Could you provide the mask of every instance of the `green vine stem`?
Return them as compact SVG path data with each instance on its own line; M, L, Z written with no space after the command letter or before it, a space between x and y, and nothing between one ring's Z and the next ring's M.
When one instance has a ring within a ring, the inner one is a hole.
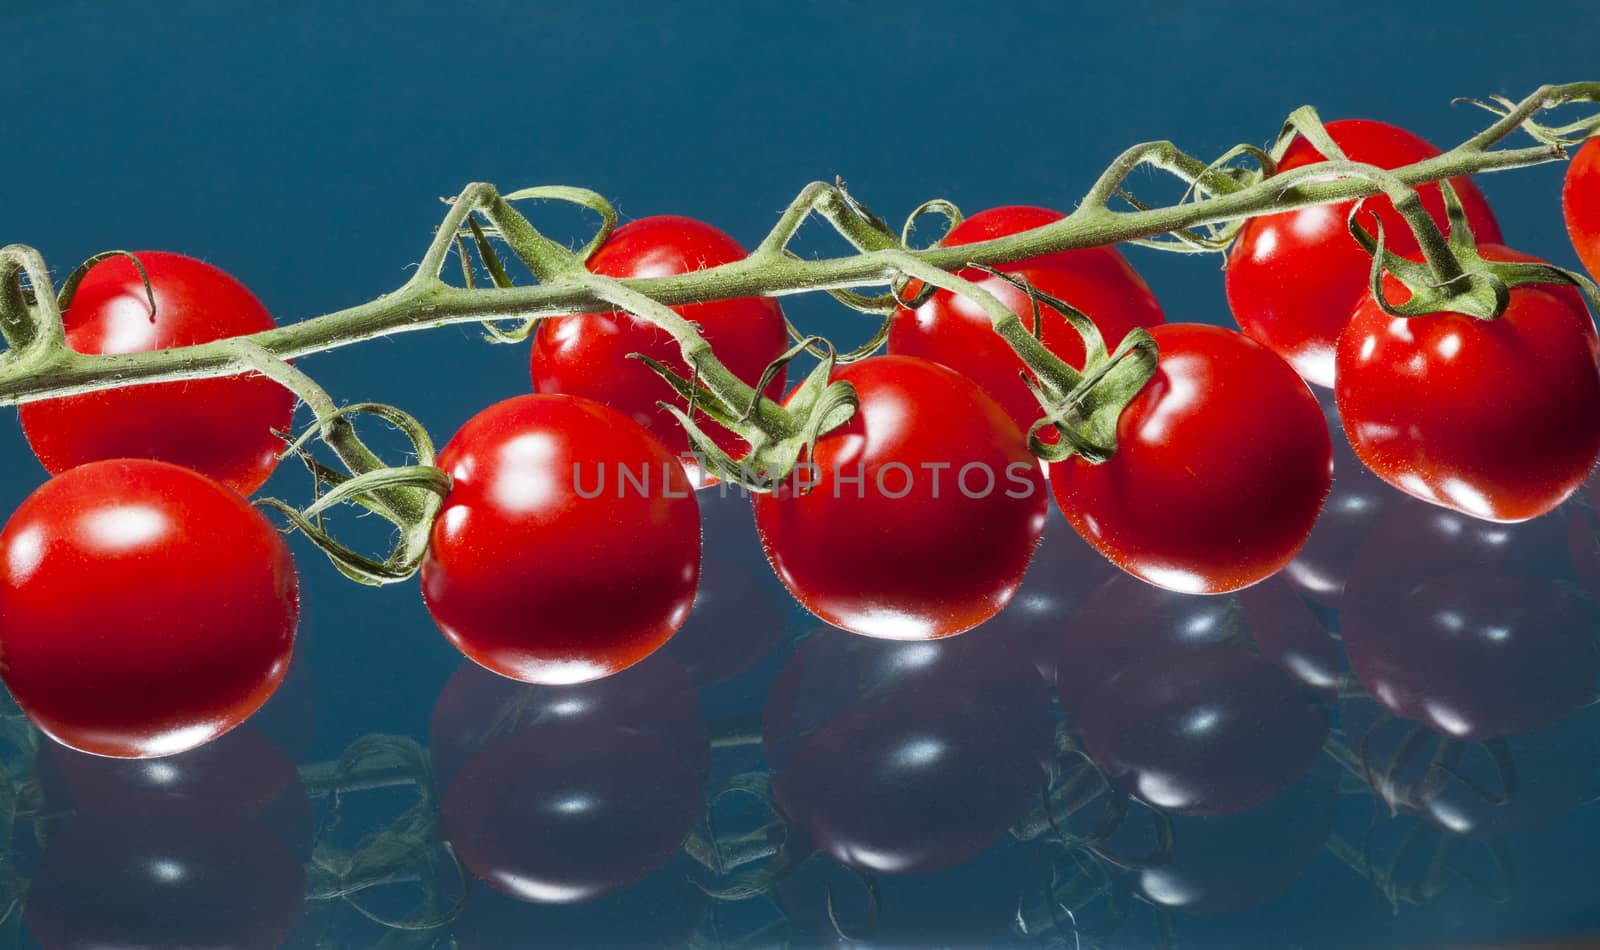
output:
M1269 178L1258 172L1230 172L1191 158L1166 142L1132 148L1111 165L1068 218L1016 235L971 245L908 250L838 186L809 185L750 257L738 262L680 275L615 282L623 289L665 306L751 296L772 296L890 284L904 273L910 260L940 271L1026 258L1057 251L1135 241L1263 214L1363 198L1385 190L1370 174L1334 177L1314 166ZM293 359L391 334L467 322L528 319L615 307L616 289L578 274L576 267L550 267L544 281L530 286L461 288L443 283L441 269L470 213L500 210L507 201L491 185L478 183L457 196L413 277L395 292L364 304L245 337L277 359ZM9 349L0 356L0 406L142 383L232 375L252 369L228 341L139 353L104 355L78 354L66 346L59 313L42 261L32 249L14 245L0 249L0 321ZM1509 108L1487 129L1442 155L1385 173L1404 186L1563 159L1568 145L1598 131L1600 116L1553 130L1531 121L1539 111L1568 103L1600 101L1600 81L1544 87ZM1131 172L1142 165L1171 171L1192 185L1193 200L1128 212L1112 210L1108 204ZM836 226L860 253L828 259L803 260L786 253L787 241L813 209ZM1540 141L1531 147L1495 150L1494 146L1520 128ZM582 260L544 238L545 262ZM503 235L517 245L538 244L521 235ZM31 295L22 293L18 274L27 273Z

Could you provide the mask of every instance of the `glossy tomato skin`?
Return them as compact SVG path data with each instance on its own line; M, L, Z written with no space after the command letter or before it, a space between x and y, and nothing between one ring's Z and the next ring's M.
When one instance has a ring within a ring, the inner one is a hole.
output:
M1185 593L1221 593L1249 586L1283 569L1303 546L1330 488L1332 447L1322 411L1306 385L1281 358L1247 337L1225 328L1193 324L1169 324L1150 331L1161 351L1155 375L1120 415L1117 449L1108 461L1095 466L1075 457L1051 467L1050 479L1057 502L1077 531L1114 564L1152 584Z
M1354 311L1338 345L1339 382L1336 391L1340 417L1355 454L1376 475L1408 495L1496 523L1524 521L1553 510L1585 481L1600 454L1600 345L1592 318L1575 287L1530 285L1513 289L1507 313L1490 322L1450 312L1414 318L1391 318L1368 296ZM1538 259L1493 245L1480 249L1491 260L1531 262ZM1408 293L1392 277L1385 284L1391 303L1404 302Z
M1372 259L1349 234L1347 222L1353 203L1346 202L1251 218L1240 232L1229 255L1224 281L1230 308L1243 332L1285 357L1306 380L1318 386L1333 387L1335 378L1334 349L1341 329L1366 288ZM1392 169L1439 155L1439 150L1418 136L1386 123L1368 120L1341 120L1327 123L1327 132L1351 160ZM1362 224L1371 232L1370 212L1377 212L1382 219L1386 248L1412 256L1420 250L1408 225L1386 197L1365 199ZM1482 243L1500 243L1500 229L1482 194L1467 177L1450 180L1462 202L1475 237ZM1280 172L1315 164L1325 158L1303 138L1296 138L1279 165ZM1418 187L1425 208L1441 228L1448 228L1442 192L1436 184Z
M247 496L261 486L272 472L284 443L272 430L289 430L296 399L290 391L263 376L249 376L162 383L33 402L19 408L25 436L46 469L55 474L88 462L122 457L159 459L197 469ZM63 316L69 345L79 353L120 354L203 343L272 329L276 325L264 306L240 282L213 266L179 254L140 251L135 255L148 275L156 306L154 319L138 268L125 257L108 258L89 269Z
M608 405L649 429L677 456L689 452L688 438L672 415L656 403L677 399L663 379L628 354L643 353L689 377L690 373L670 335L650 324L626 313L614 312L546 318L534 335L530 366L534 392L583 396ZM652 216L633 221L617 229L586 263L591 272L620 279L670 276L739 261L748 255L732 237L705 223L681 216ZM780 356L790 345L782 311L776 299L743 298L687 305L675 309L696 325L720 362L748 385L756 385L765 367ZM738 458L745 444L739 438L702 416L700 420L719 445ZM764 393L775 400L783 393L785 375L779 372Z
M754 496L755 519L768 559L786 587L804 607L830 624L856 633L892 639L933 639L967 631L997 613L1014 594L1042 532L1048 505L1038 465L1015 422L974 383L942 365L911 357L879 356L836 368L833 378L852 382L860 396L860 409L848 424L821 437L809 462L775 491Z
M298 616L297 582L289 551L278 531L236 493L197 472L164 462L127 459L90 463L53 478L22 503L0 534L0 653L6 658L3 679L19 705L42 731L71 748L104 756L141 757L175 754L206 743L242 722L271 696L288 669Z
M1043 415L1038 403L1021 378L1025 365L994 330L989 316L968 298L940 289L915 310L899 309L888 335L888 353L938 361L966 375L1003 406L1024 433ZM1134 327L1153 327L1164 322L1163 312L1148 285L1114 247L1103 247L1055 253L999 267L1042 292L1063 299L1091 317L1112 349ZM945 247L986 241L1042 226L1065 217L1061 213L1040 208L1012 206L986 210L964 220L941 241ZM1081 337L1055 309L1041 306L1040 336L1049 350L1076 368L1083 366L1084 350ZM1033 306L1027 294L1002 279L971 268L960 274L990 292L1031 326Z
M438 463L454 482L435 520L421 576L424 599L441 632L469 658L503 676L529 683L568 684L600 678L630 666L659 648L685 621L694 597L700 569L700 530L697 504L682 466L655 436L617 411L579 396L543 394L514 397L491 406L469 420L440 453Z
M1572 160L1567 172L1563 192L1563 208L1568 231L1577 254L1590 274L1600 276L1600 139L1591 139L1579 151Z

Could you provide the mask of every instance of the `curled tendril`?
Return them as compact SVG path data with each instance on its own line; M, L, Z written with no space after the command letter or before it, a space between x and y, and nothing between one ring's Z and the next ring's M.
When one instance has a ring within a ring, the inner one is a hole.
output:
M418 420L396 407L375 403L360 403L320 414L320 419L286 447L283 454L299 456L313 477L314 502L303 510L273 497L257 500L257 504L278 512L322 550L338 570L351 580L374 586L402 581L414 575L426 551L433 515L450 489L450 477L434 465L436 449ZM323 526L321 515L336 504L353 503L392 522L399 530L399 541L382 561L362 554L333 538ZM409 437L417 463L397 466L385 465L361 443L347 423L353 415L371 415L387 421ZM336 452L354 471L347 475L319 462L305 447L314 436L335 444Z

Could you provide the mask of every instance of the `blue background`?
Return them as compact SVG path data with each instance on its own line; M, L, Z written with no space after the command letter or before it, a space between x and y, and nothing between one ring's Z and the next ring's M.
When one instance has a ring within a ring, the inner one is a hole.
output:
M1020 3L546 4L510 2L97 2L0 0L0 241L38 246L59 277L103 248L175 250L204 258L237 275L285 322L365 301L403 282L444 211L437 199L476 179L510 188L551 182L587 186L613 198L625 219L667 212L704 218L752 245L806 182L842 175L859 198L892 222L930 196L949 197L970 212L1002 202L1069 208L1111 156L1134 142L1169 137L1196 155L1215 155L1237 142L1268 143L1291 108L1311 102L1326 116L1388 119L1447 146L1487 123L1486 114L1449 102L1454 96L1525 95L1541 82L1599 78L1600 3L1551 0L1519 13L1501 4ZM304 637L322 694L316 756L333 755L355 736L376 731L424 735L430 702L459 659L430 624L413 583L375 591L349 585L297 539L305 597ZM472 327L458 327L374 342L301 362L340 399L395 402L418 414L441 442L477 408L528 388L524 348L486 346ZM1481 182L1512 244L1573 267L1558 208L1559 166L1489 176ZM1170 319L1229 323L1217 260L1134 250L1129 255L1155 287ZM8 510L44 479L8 409L0 411L0 510ZM796 322L847 342L867 326L825 298L785 301ZM305 475L285 465L266 491L303 499ZM552 232L577 240L587 222L555 213ZM1175 193L1152 178L1134 180L1154 197ZM837 247L820 237L803 246L816 254Z

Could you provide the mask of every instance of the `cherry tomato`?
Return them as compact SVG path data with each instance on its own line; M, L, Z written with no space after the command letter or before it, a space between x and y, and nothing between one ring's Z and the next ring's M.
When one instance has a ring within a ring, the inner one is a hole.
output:
M683 469L658 438L615 410L578 396L530 394L496 403L470 419L439 454L438 465L452 476L453 486L436 517L420 576L426 604L445 636L470 659L503 676L529 683L571 684L608 676L637 662L664 644L688 617L700 571L700 530L697 504Z
M1490 521L1511 522L1531 519L1554 509L1585 481L1600 454L1600 340L1581 295L1571 286L1528 285L1512 289L1509 308L1499 319L1488 321L1450 312L1406 319L1388 316L1369 295L1356 307L1338 345L1339 382L1335 392L1344 429L1357 456L1378 477L1414 497ZM1495 245L1480 250L1490 260L1533 262L1538 259ZM1385 285L1391 303L1405 300L1405 288L1390 276Z
M626 313L612 312L547 318L540 324L532 342L531 371L534 392L583 396L608 405L649 429L680 457L689 451L687 436L671 414L657 405L664 400L688 407L651 369L628 355L641 352L687 376L691 375L671 337L654 325ZM732 237L707 224L681 216L652 216L633 221L617 229L586 263L592 272L615 278L647 278L680 274L742 260L747 253ZM756 385L767 365L784 353L790 341L778 301L767 298L743 298L681 306L676 311L696 325L720 362L749 385ZM707 433L736 458L744 453L744 441L701 415ZM784 391L784 373L777 374L764 394L775 399ZM693 480L702 480L698 467L691 464Z
M989 316L968 298L939 289L915 311L899 309L889 332L888 352L940 362L969 377L1005 408L1024 433L1044 414L1021 378L1025 366L993 328ZM1112 348L1134 327L1153 327L1165 321L1151 289L1115 248L1101 247L1057 253L999 267L1007 272L1085 312L1099 328ZM941 246L957 246L1008 236L1062 219L1063 215L1048 209L1014 206L986 210L964 220L945 237ZM1082 368L1084 353L1082 338L1056 310L1041 305L1040 338L1052 352L1075 367ZM1027 295L1006 281L974 268L960 272L963 278L974 281L1031 324L1033 307Z
M976 384L944 366L911 357L880 356L838 367L833 375L856 386L861 408L849 423L821 437L808 461L774 492L754 496L756 521L767 556L783 583L803 606L828 623L856 633L892 639L931 639L964 632L999 612L1015 592L1041 534L1048 505L1039 468L1016 424Z
M1600 139L1592 139L1583 146L1572 160L1567 172L1562 196L1564 213L1568 231L1577 254L1590 273L1600 276Z
M1221 327L1175 323L1150 330L1161 351L1156 373L1119 417L1117 450L1108 461L1094 466L1077 457L1051 467L1050 480L1058 503L1079 534L1117 566L1154 585L1186 593L1218 593L1244 588L1284 568L1303 546L1330 488L1332 459L1330 438L1320 407L1303 381L1275 354L1248 338Z
M71 748L106 756L141 757L175 754L208 742L242 722L271 696L288 669L298 615L297 583L289 551L278 531L235 492L192 470L164 462L128 459L89 463L52 478L22 503L0 534L0 649L5 659L2 677L19 705L42 731Z
M125 457L158 459L194 468L249 496L272 472L285 442L273 433L290 429L296 399L290 391L262 376L243 376L145 385L27 403L19 411L24 433L45 468L54 474L91 461ZM238 281L211 265L177 254L141 251L134 255L143 267L156 301L154 317L138 268L124 256L109 258L90 268L63 315L69 346L82 354L122 354L203 343L272 329L276 325L264 306Z
M1334 349L1340 332L1366 287L1372 259L1349 234L1347 222L1353 203L1346 202L1251 218L1237 236L1228 259L1224 282L1231 311L1243 331L1284 357L1309 383L1332 388L1336 379ZM1341 120L1328 123L1326 129L1350 160L1391 169L1440 155L1430 143L1398 127L1372 120ZM1482 194L1468 178L1455 178L1450 181L1461 199L1474 235L1483 243L1499 243L1500 229ZM1366 198L1361 213L1377 212L1383 222L1386 247L1404 255L1420 251L1411 229L1386 197ZM1278 168L1285 171L1321 162L1325 157L1302 138L1295 139ZM1448 228L1442 193L1435 183L1418 187L1425 208L1441 228ZM1362 226L1372 230L1370 218Z
M282 946L304 909L306 874L299 861L272 836L236 813L150 803L147 808L114 821L85 815L73 819L51 839L25 898L25 922L43 950L83 950L110 947L225 947L243 950L271 950Z

